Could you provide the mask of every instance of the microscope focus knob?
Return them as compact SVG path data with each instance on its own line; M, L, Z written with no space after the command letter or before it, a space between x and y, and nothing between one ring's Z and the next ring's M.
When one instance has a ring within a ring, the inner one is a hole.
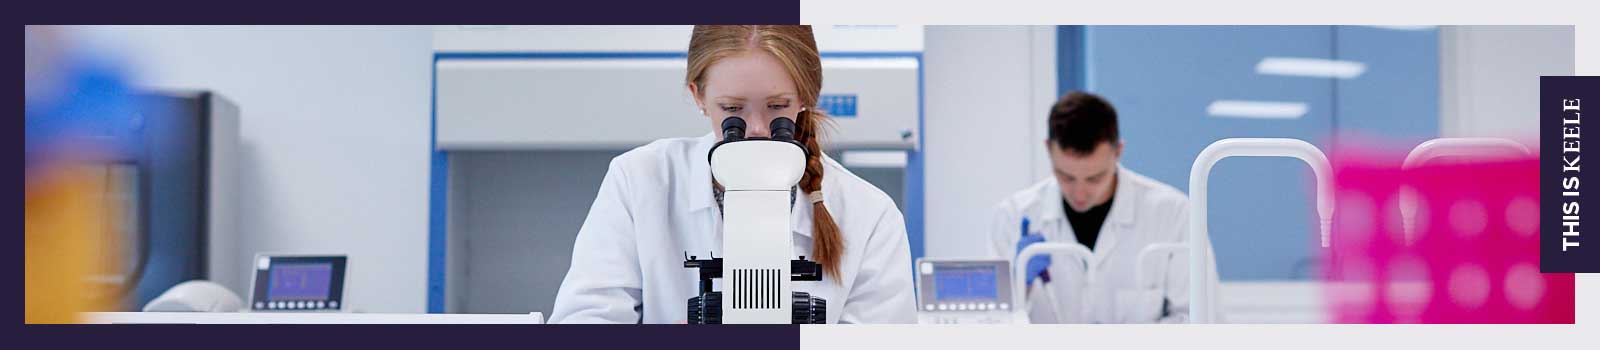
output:
M812 297L807 292L793 292L791 310L793 324L822 324L826 323L826 303L824 299Z

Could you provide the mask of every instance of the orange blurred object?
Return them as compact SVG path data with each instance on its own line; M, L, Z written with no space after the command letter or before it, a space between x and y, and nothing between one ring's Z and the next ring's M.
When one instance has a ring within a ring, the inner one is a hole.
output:
M107 167L89 163L59 163L42 170L26 190L25 199L25 323L75 323L80 312L110 310L116 301L105 296L109 294L101 284L92 283L92 277L111 271L118 271L116 250L117 242L114 235L109 233L113 224L124 214L104 197L115 183L107 180Z

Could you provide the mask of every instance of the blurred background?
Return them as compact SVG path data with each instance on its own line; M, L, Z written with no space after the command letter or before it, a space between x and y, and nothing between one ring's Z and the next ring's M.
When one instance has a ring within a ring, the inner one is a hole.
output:
M29 259L35 258L36 213L64 213L34 198L77 198L51 191L45 180L67 178L49 158L94 164L101 187L90 187L84 212L101 213L117 228L70 228L115 234L66 242L90 257L115 256L109 267L89 272L115 298L69 308L135 310L180 281L207 278L243 296L250 293L251 256L264 253L349 255L348 302L357 312L548 313L570 258L572 243L610 158L656 138L697 136L709 131L680 84L689 27L425 26L119 26L31 27L27 29ZM1538 75L1572 75L1574 31L1567 26L829 26L815 28L825 67L823 106L839 123L828 151L856 173L891 194L906 216L914 257L983 257L991 211L1000 199L1050 175L1044 147L1046 110L1065 91L1084 90L1105 96L1117 109L1126 142L1122 165L1187 192L1188 170L1202 147L1228 137L1290 137L1327 149L1369 138L1402 150L1439 137L1499 137L1534 146ZM1234 304L1242 321L1317 321L1302 310L1315 291L1283 287L1320 278L1309 168L1293 159L1230 159L1218 164L1211 181L1210 227L1223 283L1224 313ZM36 129L35 121L76 120L50 113L78 105L105 106L107 119ZM1253 295L1283 296L1284 309L1247 310ZM30 313L35 280L29 267ZM103 91L97 96L59 91Z

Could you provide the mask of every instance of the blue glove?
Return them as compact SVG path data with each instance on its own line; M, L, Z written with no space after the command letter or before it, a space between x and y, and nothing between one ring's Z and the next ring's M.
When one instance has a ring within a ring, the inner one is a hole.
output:
M1025 275L1027 279L1026 283L1030 288L1033 281L1037 278L1044 278L1048 283L1047 269L1051 262L1051 258L1049 254L1035 256L1029 259L1026 266ZM1017 244L1017 249L1016 253L1018 254L1029 245L1036 243L1044 242L1045 238L1040 234L1029 234L1029 220L1024 218L1021 225L1021 237Z

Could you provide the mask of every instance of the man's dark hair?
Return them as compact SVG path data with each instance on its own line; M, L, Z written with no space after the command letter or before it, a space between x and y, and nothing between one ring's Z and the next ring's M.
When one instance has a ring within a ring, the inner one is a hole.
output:
M1065 151L1080 154L1090 154L1101 142L1109 142L1114 146L1120 141L1119 136L1116 112L1109 102L1096 95L1079 91L1073 91L1061 97L1053 106L1048 117L1048 138Z

